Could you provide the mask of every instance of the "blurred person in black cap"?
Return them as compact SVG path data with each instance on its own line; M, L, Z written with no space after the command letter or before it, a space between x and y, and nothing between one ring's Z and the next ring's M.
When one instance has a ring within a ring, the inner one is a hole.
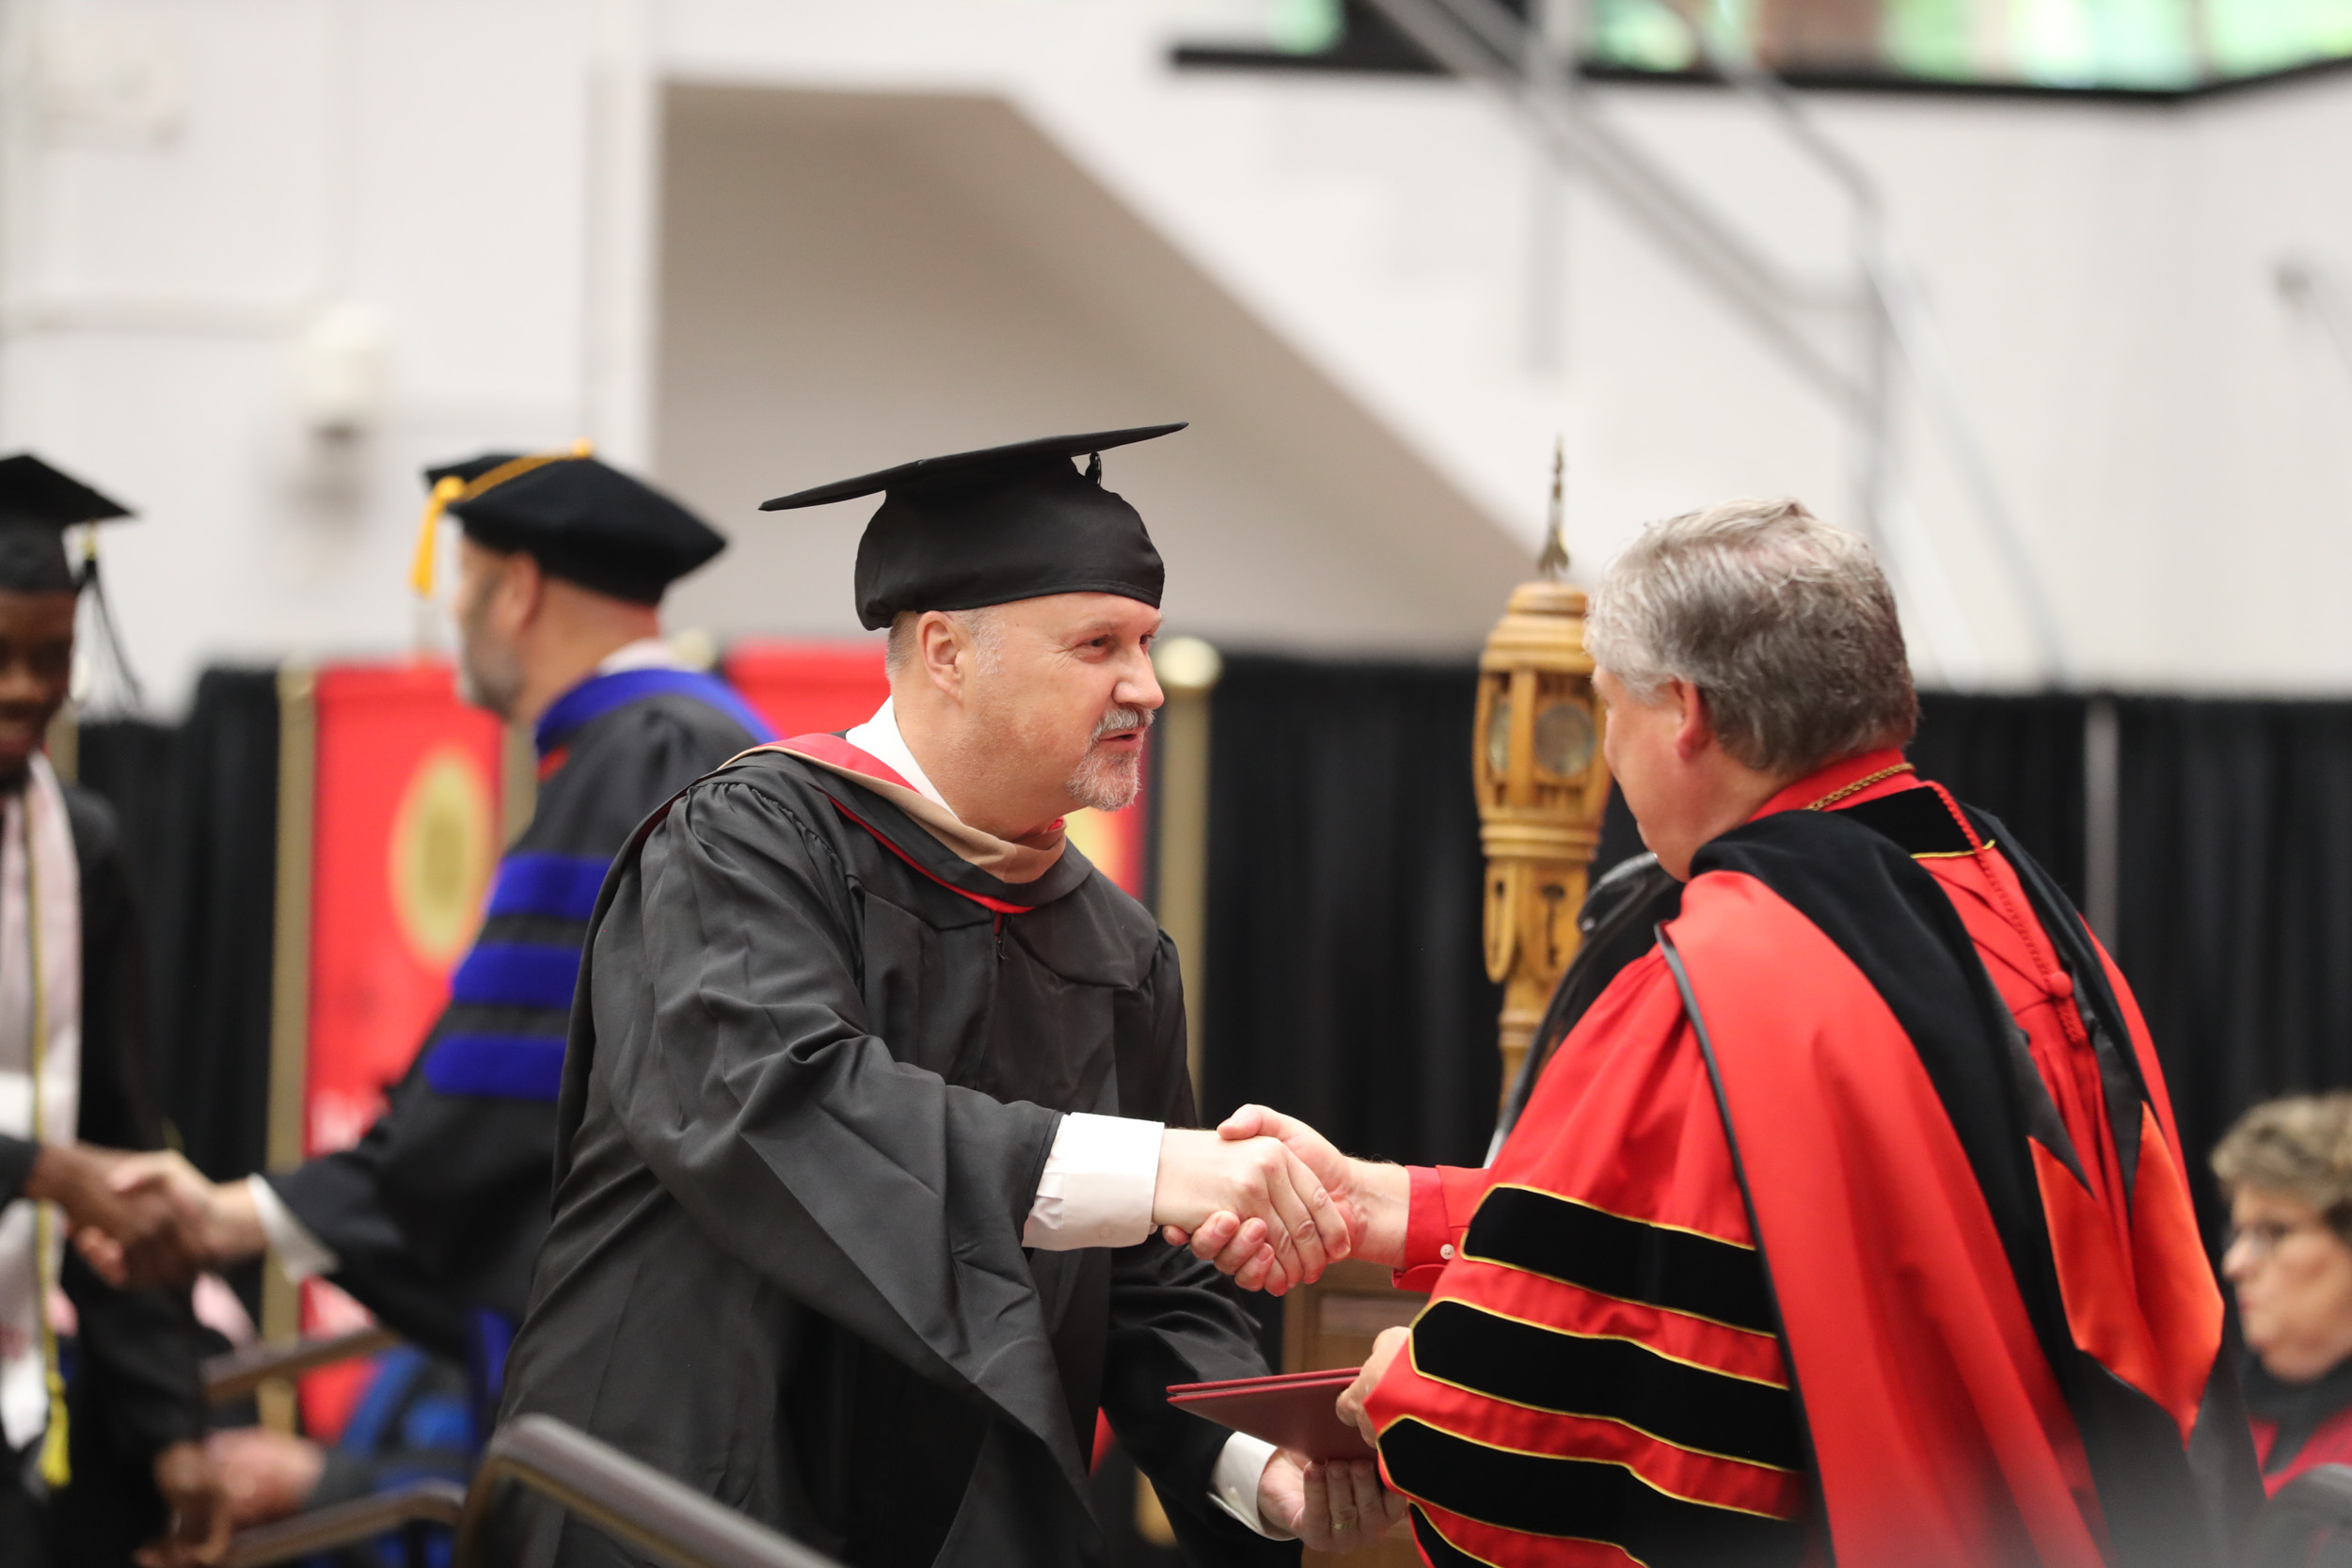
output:
M1171 433L1174 425L1058 437L912 464L768 502L772 511L885 493L858 550L854 594L864 626L889 629L890 700L847 736L803 736L737 759L658 813L623 851L592 935L559 1110L556 1212L511 1365L505 1413L552 1415L858 1568L1099 1562L1104 1550L1086 1483L1099 1410L1153 1485L1192 1560L1295 1562L1295 1543L1348 1549L1391 1523L1370 1465L1316 1466L1168 1406L1168 1385L1263 1374L1254 1325L1205 1266L1159 1239L1156 1224L1240 1203L1281 1285L1311 1277L1349 1242L1311 1175L1270 1143L1230 1162L1195 1122L1176 951L1151 916L1066 841L1066 813L1125 807L1136 794L1143 736L1163 699L1148 654L1159 627L1163 565L1135 508L1100 483L1101 451ZM524 1509L517 1561L577 1564L630 1561L627 1549L534 1502Z
M184 1290L148 1288L158 1275L185 1275L165 1205L116 1194L105 1180L120 1150L159 1148L160 1125L151 1102L136 922L113 812L96 796L62 783L40 750L48 727L69 695L81 591L89 574L69 563L63 530L128 516L126 510L28 453L0 459L0 1566L151 1563L166 1566L217 1561L227 1543L228 1513L202 1442L206 1413L199 1381L197 1330ZM105 1225L129 1241L115 1258L118 1290L67 1246L58 1210L75 1226Z
M665 495L594 458L584 447L547 455L491 454L427 471L431 496L421 522L411 585L429 595L438 521L445 513L462 528L456 610L463 694L504 721L533 727L541 781L532 821L501 862L476 942L453 974L452 997L379 1118L356 1146L270 1175L214 1184L175 1154L131 1162L113 1180L133 1194L160 1186L183 1209L190 1250L215 1266L272 1249L294 1276L326 1276L417 1344L468 1362L485 1427L548 1214L550 1161L565 1028L589 917L612 858L645 814L725 759L770 736L764 722L717 676L682 667L661 638L658 606L669 583L717 556L725 540Z

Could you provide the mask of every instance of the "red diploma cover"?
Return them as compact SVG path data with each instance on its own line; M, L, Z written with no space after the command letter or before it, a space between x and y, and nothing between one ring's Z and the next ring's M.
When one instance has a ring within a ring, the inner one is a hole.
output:
M1168 1388L1169 1402L1217 1423L1317 1460L1371 1459L1375 1452L1359 1431L1337 1416L1336 1400L1355 1380L1359 1369L1344 1369L1176 1386Z

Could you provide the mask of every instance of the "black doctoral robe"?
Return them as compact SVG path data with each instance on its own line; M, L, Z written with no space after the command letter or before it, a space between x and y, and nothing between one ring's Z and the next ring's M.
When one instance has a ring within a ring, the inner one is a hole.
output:
M475 946L453 980L453 997L377 1120L357 1145L267 1178L285 1205L340 1260L331 1279L401 1334L439 1354L470 1360L494 1397L505 1333L492 1328L485 1345L480 1312L517 1322L527 1301L531 1265L547 1227L555 1124L554 1097L575 972L596 891L613 856L646 815L699 776L765 736L733 694L709 676L656 669L593 677L552 708L538 736L544 776L530 826L507 853Z
M1104 1549L1084 1493L1097 1407L1155 1487L1194 1561L1296 1561L1297 1547L1260 1539L1208 1503L1211 1471L1229 1433L1166 1404L1168 1384L1263 1373L1252 1325L1210 1267L1153 1238L1125 1248L1025 1253L1022 1229L1064 1111L1193 1122L1175 950L1147 912L1071 848L1033 881L1006 882L961 857L876 789L796 755L764 750L695 784L623 855L601 902L570 1040L559 1115L556 1212L510 1367L504 1413L552 1415L858 1568L943 1563L1043 1568L1099 1561ZM627 1561L624 1549L535 1502L523 1509L530 1563Z
M201 1438L206 1427L198 1332L185 1291L119 1291L103 1284L69 1245L59 1283L75 1308L79 1335L67 1350L71 1371L67 1402L72 1481L38 1510L52 1562L98 1565L123 1564L134 1547L160 1531L165 1523L152 1481L152 1458L170 1443ZM80 880L83 1013L77 1134L84 1142L141 1150L161 1148L160 1126L150 1094L149 1025L137 919L112 810L98 795L68 785L63 789ZM0 1135L0 1205L17 1201L38 1150L25 1140ZM31 1543L0 1539L0 1565L22 1560L12 1550ZM23 1481L13 1472L0 1475L0 1487L19 1488Z

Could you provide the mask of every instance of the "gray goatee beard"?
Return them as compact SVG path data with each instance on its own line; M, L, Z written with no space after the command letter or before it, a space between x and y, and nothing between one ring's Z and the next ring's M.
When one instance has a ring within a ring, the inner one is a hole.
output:
M1106 735L1126 730L1147 731L1155 718L1152 710L1120 706L1108 710L1096 724L1087 753L1065 785L1068 794L1084 807L1105 812L1121 810L1133 802L1141 786L1141 749L1114 752L1100 750L1097 743Z

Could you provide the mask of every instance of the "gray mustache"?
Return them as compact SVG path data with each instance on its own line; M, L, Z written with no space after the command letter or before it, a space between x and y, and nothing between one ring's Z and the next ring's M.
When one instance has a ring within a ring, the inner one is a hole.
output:
M1089 741L1097 741L1111 734L1128 730L1148 731L1156 717L1152 710L1124 707L1115 707L1104 714L1098 721Z

